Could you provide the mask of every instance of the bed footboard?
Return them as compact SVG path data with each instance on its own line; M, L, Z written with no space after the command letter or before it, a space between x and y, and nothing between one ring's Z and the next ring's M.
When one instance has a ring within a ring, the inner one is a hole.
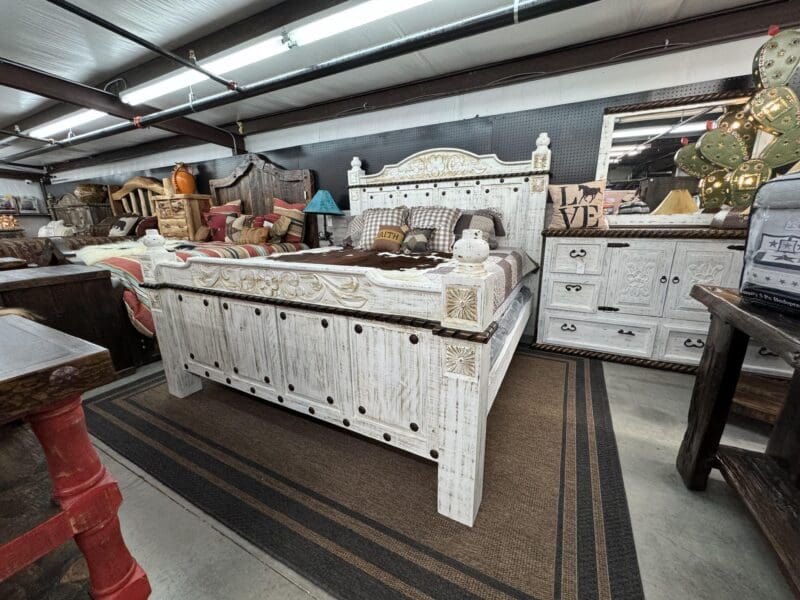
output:
M441 322L318 305L231 291L224 283L203 287L186 285L186 271L202 270L204 262L193 259L181 264L150 263L142 270L153 297L153 313L170 393L183 398L200 389L202 379L209 379L437 462L438 466L438 509L441 514L472 527L482 498L485 438L491 386L490 341L495 328L489 276L480 265L461 265L441 278ZM255 267L292 269L286 265Z

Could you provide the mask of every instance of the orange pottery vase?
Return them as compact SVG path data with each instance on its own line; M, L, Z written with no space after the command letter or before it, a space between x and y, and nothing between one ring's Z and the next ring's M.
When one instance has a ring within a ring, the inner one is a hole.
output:
M194 177L185 163L180 163L180 162L175 165L171 175L171 181L176 194L194 194L196 191L196 182Z

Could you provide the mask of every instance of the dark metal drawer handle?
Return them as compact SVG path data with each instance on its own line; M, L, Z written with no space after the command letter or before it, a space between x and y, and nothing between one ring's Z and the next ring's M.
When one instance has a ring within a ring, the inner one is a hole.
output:
M680 282L680 278L678 276L674 276L672 279L672 283L674 283L676 284Z
M610 242L605 245L609 248L625 248L630 247L630 243L616 242Z
M578 250L571 250L569 254L570 258L581 258L585 257L587 253L585 249L582 249Z
M702 348L706 345L700 338L695 341L694 342L691 338L687 338L684 342L684 346L688 348Z
M665 275L664 275L660 278L660 282L663 283L667 283L668 279L669 278Z
M576 326L573 324L569 325L565 323L561 325L561 330L564 331L568 331L572 332L576 331Z
M564 286L567 291L574 291L579 292L582 290L582 286L578 284L568 284Z
M629 330L630 331L626 331L622 329L621 329L616 333L623 335L633 336L637 335L633 332Z
M740 251L744 251L747 247L744 245L729 245L728 244L727 249Z
M606 306L598 306L598 310L606 312L618 312L620 309L616 307Z
M759 348L758 353L761 356L765 357L770 356L776 357L779 355L778 354L771 351L767 348L763 346Z

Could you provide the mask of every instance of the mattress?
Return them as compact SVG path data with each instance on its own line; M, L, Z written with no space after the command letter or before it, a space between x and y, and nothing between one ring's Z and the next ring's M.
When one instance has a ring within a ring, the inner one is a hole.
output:
M451 254L439 253L413 254L413 255L367 250L345 249L336 247L317 249L272 257L268 261L360 267L372 268L381 271L382 277L408 281L424 279L437 281L444 275L453 271L456 267ZM523 250L512 248L499 248L491 251L485 264L493 291L493 307L496 312L528 274L535 273L540 267Z
M524 307L530 301L532 294L528 287L522 285L512 293L508 300L503 308L501 316L497 319L498 327L490 341L490 363L493 364L504 346L505 342Z

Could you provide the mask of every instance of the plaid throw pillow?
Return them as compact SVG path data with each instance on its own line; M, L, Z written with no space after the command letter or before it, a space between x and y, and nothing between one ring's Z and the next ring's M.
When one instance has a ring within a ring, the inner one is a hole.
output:
M285 241L290 242L300 242L303 240L305 227L305 215L303 212L305 205L301 203L290 204L280 199L273 199L274 205L274 212L280 215L289 217L291 223L285 236Z
M241 232L246 228L252 227L253 217L252 215L240 215L230 222L226 222L225 242L230 243L239 243L240 241Z
M405 207L399 207L395 208L376 208L368 209L363 212L363 227L360 240L355 246L355 248L368 250L373 248L373 243L379 231L382 226L400 226L404 224L406 219L408 209Z
M459 209L429 206L430 207L412 207L408 225L413 229L434 229L429 245L430 251L449 253L456 239L454 230L461 213Z
M458 219L454 232L456 239L461 239L463 232L467 229L477 229L483 232L483 236L489 245L490 249L496 249L498 246L494 221L491 217L477 214L464 213Z
M348 233L343 242L343 246L346 248L351 248L358 247L362 236L364 224L364 217L362 213L351 219L348 225Z
M402 245L402 249L404 253L426 253L430 251L429 244L430 239L434 231L433 229L411 229L406 235Z

